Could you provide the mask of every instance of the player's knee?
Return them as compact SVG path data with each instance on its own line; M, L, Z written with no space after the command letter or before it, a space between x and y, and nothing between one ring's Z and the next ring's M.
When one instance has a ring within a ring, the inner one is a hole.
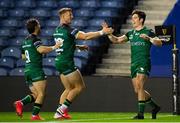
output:
M84 87L86 86L82 85L76 88L78 92L79 93L80 93L86 88Z
M46 95L44 92L40 92L39 94L38 92L38 98L44 99Z
M87 88L86 87L84 84L81 88L82 92L83 91Z
M138 89L136 88L134 88L134 92L137 94L138 93Z
M33 93L31 94L35 100L37 97L37 93Z
M144 90L143 86L139 84L138 83L134 89L135 93L139 93L140 91Z

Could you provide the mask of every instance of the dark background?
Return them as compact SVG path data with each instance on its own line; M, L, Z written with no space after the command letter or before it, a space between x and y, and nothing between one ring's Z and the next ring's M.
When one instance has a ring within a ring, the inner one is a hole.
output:
M131 83L131 79L127 77L99 77L85 76L84 79L87 87L85 91L73 102L69 110L74 112L78 111L87 112L102 112L106 111L111 112L133 112L137 111L137 101ZM14 111L13 104L14 101L19 99L23 97L28 94L29 90L24 81L24 77L0 77L1 84L0 87L0 112L10 111ZM156 101L162 108L161 112L172 112L172 82L171 78L150 78L146 84L146 89L151 93L153 97ZM58 76L48 77L47 92L46 98L43 106L42 111L55 111L58 104L59 96L63 90L62 84L59 81ZM31 111L31 105L27 105L24 109L26 111ZM147 112L151 109L147 107Z

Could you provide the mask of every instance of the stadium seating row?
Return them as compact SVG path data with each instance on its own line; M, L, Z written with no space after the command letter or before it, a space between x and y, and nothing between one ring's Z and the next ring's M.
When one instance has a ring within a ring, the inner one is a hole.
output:
M24 61L20 59L16 61L16 65L14 60L10 58L1 58L0 61L0 76L9 76L7 75L14 76L23 76L24 74L24 67L25 63ZM55 58L46 58L44 59L43 60L43 68L46 75L50 76L55 75L59 75L57 71L55 70L54 59ZM84 67L87 61L88 60L84 60L84 61L80 59L75 57L74 59L75 63L76 66L80 69Z
M115 8L119 8L119 6L122 6L124 2L124 0L110 0L112 1L106 0L101 1L99 0L60 0L62 1L54 0L41 0L37 1L33 0L20 0L16 1L14 0L12 3L12 0L1 0L0 5L0 7L9 8L17 7L30 8L34 8L38 7L38 8L42 7L51 8L63 7L65 6L73 8L85 7L92 8L102 7Z
M41 24L42 31L41 32L41 38L44 45L53 45L54 43L52 36L55 29L59 24L59 20L57 10L63 7L71 7L73 10L74 18L72 24L75 27L86 32L99 30L101 27L101 23L106 19L110 24L114 18L118 18L119 14L121 10L124 6L125 0L91 0L37 0L39 1L33 0L1 0L0 3L0 49L1 53L0 58L0 69L1 67L0 75L15 75L19 73L19 75L23 75L22 68L24 67L24 63L21 59L21 55L20 46L24 38L29 34L25 28L25 23L28 18L33 17L38 18ZM90 41L77 41L76 44L82 44L87 45L90 47L88 52L82 52L76 51L74 55L75 64L81 71L87 66L89 61L92 57L97 59L101 56L103 52L104 46L107 42L101 41L101 39ZM53 71L47 73L54 73L51 75L56 75L54 63L54 57L56 56L56 52L52 52L44 56L43 61L43 67L49 69L46 71ZM93 64L97 64L94 61Z

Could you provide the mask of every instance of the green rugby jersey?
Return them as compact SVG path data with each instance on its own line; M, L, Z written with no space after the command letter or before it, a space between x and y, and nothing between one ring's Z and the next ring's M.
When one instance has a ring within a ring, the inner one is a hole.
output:
M57 55L56 60L65 61L70 60L72 61L74 56L74 52L76 48L75 37L79 30L75 29L77 28L71 28L70 26L63 24L65 25L59 26L57 27L53 35L54 37L55 42L61 41L60 42L63 44L57 49L56 50Z
M26 72L26 69L37 68L42 68L42 54L40 54L37 50L38 47L42 45L42 43L40 39L36 37L38 36L32 34L30 35L24 40L21 49L22 47L22 54L24 54L26 58L25 70Z
M145 40L142 38L140 38L141 33L142 34L145 34L151 37L155 37L155 33L150 29L149 29L146 27L144 27L144 28L138 31L136 30L132 30L127 33L126 34L126 35L128 39L129 42L130 40L131 48L131 63L135 63L138 62L138 63L142 61L143 62L150 61L150 50L152 43L149 41Z

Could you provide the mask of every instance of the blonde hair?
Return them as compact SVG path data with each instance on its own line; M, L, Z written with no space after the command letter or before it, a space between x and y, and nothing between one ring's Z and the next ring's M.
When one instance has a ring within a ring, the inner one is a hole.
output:
M72 9L70 8L61 8L58 12L59 16L60 16L66 12L68 11L72 12Z

